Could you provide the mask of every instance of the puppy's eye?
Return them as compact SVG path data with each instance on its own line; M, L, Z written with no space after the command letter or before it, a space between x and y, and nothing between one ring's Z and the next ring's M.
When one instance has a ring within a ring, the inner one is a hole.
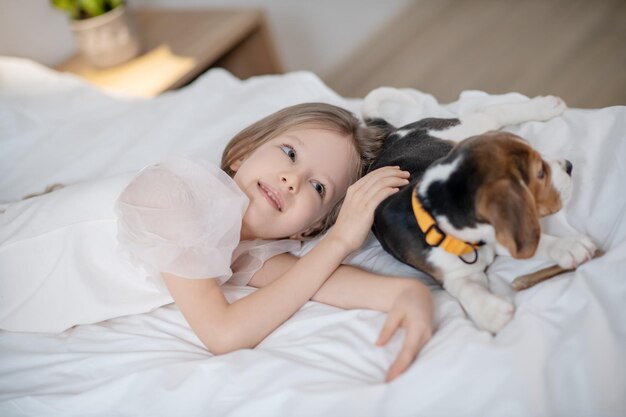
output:
M537 174L537 178L540 179L544 179L545 175L545 172L543 168L542 169L541 168Z

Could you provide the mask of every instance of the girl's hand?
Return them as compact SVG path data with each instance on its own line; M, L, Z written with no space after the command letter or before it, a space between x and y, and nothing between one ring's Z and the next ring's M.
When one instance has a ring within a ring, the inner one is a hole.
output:
M398 166L387 166L373 171L364 176L348 188L346 196L336 222L328 235L344 243L346 250L350 253L360 248L365 240L373 222L375 209L383 200L398 191L400 187L408 184L409 172L400 170Z
M432 303L428 289L420 285L411 285L399 294L388 314L387 319L376 343L379 346L385 345L400 327L405 328L405 333L403 346L395 361L390 367L385 378L385 382L389 382L405 371L414 360L419 352L432 335Z

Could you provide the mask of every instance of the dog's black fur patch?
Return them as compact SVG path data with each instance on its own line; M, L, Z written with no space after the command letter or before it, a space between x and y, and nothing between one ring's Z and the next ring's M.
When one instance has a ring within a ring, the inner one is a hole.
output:
M423 173L432 162L447 155L455 143L430 136L428 132L432 130L443 130L460 124L459 119L446 119L426 118L397 129L382 119L366 120L366 124L385 130L387 134L382 150L378 157L371 165L368 172L384 166L397 165L403 170L411 172L411 178L414 179L414 173ZM407 132L404 136L400 132Z
M376 209L372 230L384 249L397 259L426 273L439 280L441 276L439 271L425 261L427 253L431 248L425 242L424 234L418 226L412 209L411 196L426 170L435 163L451 162L456 156L453 151L455 142L445 140L431 136L432 132L444 130L456 126L460 123L459 119L426 118L399 128L393 126L381 119L366 120L367 124L384 130L387 136L382 151L378 157L369 167L368 172L384 166L398 166L411 174L410 182L396 193L384 200ZM469 171L473 168L462 163L445 182L435 182L431 184L422 203L425 209L433 215L444 213L454 227L461 228L476 225L472 186Z

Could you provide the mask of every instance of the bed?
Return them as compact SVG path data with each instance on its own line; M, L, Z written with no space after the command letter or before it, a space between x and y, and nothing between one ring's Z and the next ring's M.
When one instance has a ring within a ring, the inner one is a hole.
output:
M94 324L77 326L59 334L0 332L0 416L452 416L626 416L626 134L626 106L597 109L568 109L563 116L546 122L528 122L507 129L525 137L544 154L565 157L574 163L574 195L566 210L543 220L544 229L559 236L577 231L589 235L606 254L577 269L515 294L510 285L516 276L550 265L541 261L499 257L488 271L492 291L513 298L517 308L515 318L495 337L475 327L452 296L433 286L436 332L409 370L390 384L383 383L385 373L401 346L401 332L385 348L373 345L385 318L384 313L367 310L345 310L311 301L256 347L216 357L207 352L186 324L179 310L172 304L144 314L126 316ZM57 73L26 59L0 58L0 204L8 204L54 183L72 184L131 171L173 155L201 157L217 164L226 141L244 126L284 106L307 101L325 101L358 112L362 100L340 97L309 71L239 80L223 70L213 69L188 86L147 101L106 95L71 75ZM490 103L527 99L521 94L490 95L479 91L464 91L454 103L442 104L430 95L411 89L405 90L421 101L423 116L456 116ZM386 255L372 237L347 262L390 275L424 277ZM233 300L251 293L254 288L225 285L227 297Z

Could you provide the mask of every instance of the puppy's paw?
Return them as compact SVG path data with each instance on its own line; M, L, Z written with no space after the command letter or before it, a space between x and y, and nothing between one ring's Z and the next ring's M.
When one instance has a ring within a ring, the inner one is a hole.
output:
M474 320L477 327L495 334L514 317L515 307L513 303L501 296L491 294L486 296L478 309L469 316Z
M552 96L539 96L530 100L535 108L537 115L536 120L545 121L560 115L567 109L567 105L560 97Z
M554 243L548 252L549 257L561 267L567 269L573 269L592 258L596 250L596 245L586 236L581 235L577 236L561 237Z

